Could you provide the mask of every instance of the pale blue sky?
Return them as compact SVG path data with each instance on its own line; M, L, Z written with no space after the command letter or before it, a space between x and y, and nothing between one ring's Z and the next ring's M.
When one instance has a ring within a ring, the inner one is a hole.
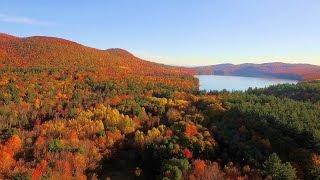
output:
M320 64L320 0L314 0L179 0L98 0L94 1L68 0L1 0L0 5L0 32L21 36L41 35L54 36L70 39L89 46L104 49L117 47L126 49L143 58L167 64L184 65L202 65L222 63L262 62L279 61L287 62Z

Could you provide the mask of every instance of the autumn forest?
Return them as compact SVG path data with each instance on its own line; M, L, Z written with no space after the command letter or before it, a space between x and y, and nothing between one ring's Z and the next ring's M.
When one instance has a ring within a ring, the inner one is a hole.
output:
M207 180L234 179L240 180L249 179L320 179L320 83L315 76L308 74L308 81L302 81L297 84L288 84L276 85L265 88L250 88L246 91L199 91L199 81L193 76L198 73L197 69L164 65L143 60L122 49L101 50L84 46L74 42L62 39L42 36L22 38L0 33L0 179L30 179L35 180L48 179L141 179Z

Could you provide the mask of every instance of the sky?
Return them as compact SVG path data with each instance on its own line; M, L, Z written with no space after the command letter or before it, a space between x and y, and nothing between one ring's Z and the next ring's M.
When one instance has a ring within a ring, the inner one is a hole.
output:
M260 63L277 61L295 63L307 63L320 65L320 0L157 0L94 0L90 1L80 0L0 0L0 32L23 37L27 36L40 35L60 37L78 42L84 45L101 49L116 48L123 48L144 59L167 64L188 66L195 65L206 65L224 63Z

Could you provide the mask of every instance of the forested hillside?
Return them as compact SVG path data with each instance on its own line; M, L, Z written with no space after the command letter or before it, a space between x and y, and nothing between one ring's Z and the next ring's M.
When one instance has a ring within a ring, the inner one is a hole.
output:
M276 62L274 63L254 64L250 63L246 63L237 65L231 64L221 64L209 66L195 67L196 71L200 74L210 75L214 74L215 75L239 76L254 77L281 78L285 79L302 80L315 80L320 79L320 66L308 64L292 64Z
M142 60L123 50L113 49L104 51L90 48L62 39L42 37L19 38L1 34L0 43L0 52L0 179L177 179L298 179L320 179L320 125L319 82L306 82L295 85L280 85L262 89L250 89L245 92L206 92L198 90L198 81L191 76L194 72L190 69L161 65Z
M253 94L260 95L262 94L271 95L282 98L288 98L299 101L309 101L315 103L320 102L320 82L318 81L310 81L308 82L301 82L296 85L290 84L284 84L272 86L262 89L251 89L247 92Z
M95 76L99 79L103 80L108 79L123 79L123 77L134 77L146 81L154 81L160 83L170 84L184 88L190 88L196 84L195 82L188 83L191 81L186 75L191 75L195 74L195 70L186 68L169 66L151 62L138 58L126 51L121 49L115 49L101 50L87 47L71 41L58 38L50 37L38 36L21 38L5 34L0 34L0 65L3 69L14 68L20 68L24 69L35 68L58 69L62 69L69 72L83 72L87 75ZM183 76L187 78L175 82L175 78L180 76Z

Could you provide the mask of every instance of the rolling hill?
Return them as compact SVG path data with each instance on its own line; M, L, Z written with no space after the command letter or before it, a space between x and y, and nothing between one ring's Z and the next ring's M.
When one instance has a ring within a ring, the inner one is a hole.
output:
M0 68L49 68L62 69L70 71L85 71L85 73L94 76L98 76L99 79L123 79L123 77L129 77L134 76L143 81L169 84L188 88L197 86L197 80L192 77L195 73L194 69L188 68L165 65L144 60L137 57L125 50L116 48L112 49L102 50L89 47L67 40L59 38L42 36L24 37L17 37L6 34L0 33Z
M307 64L289 64L277 62L272 63L256 64L247 63L238 65L230 64L221 64L209 66L196 67L198 74L209 75L213 74L218 75L230 75L236 76L259 77L282 78L286 79L305 80L312 80L320 78L320 66L313 65Z
M5 34L0 34L0 62L1 66L30 67L40 66L51 67L69 67L74 65L78 67L89 67L96 66L106 73L112 75L116 75L120 73L127 74L150 75L180 75L193 74L192 69L164 65L147 61L136 57L132 54L125 50L116 48L114 49L101 50L84 46L80 44L67 40L58 38L51 37L37 36L22 38L17 37Z

